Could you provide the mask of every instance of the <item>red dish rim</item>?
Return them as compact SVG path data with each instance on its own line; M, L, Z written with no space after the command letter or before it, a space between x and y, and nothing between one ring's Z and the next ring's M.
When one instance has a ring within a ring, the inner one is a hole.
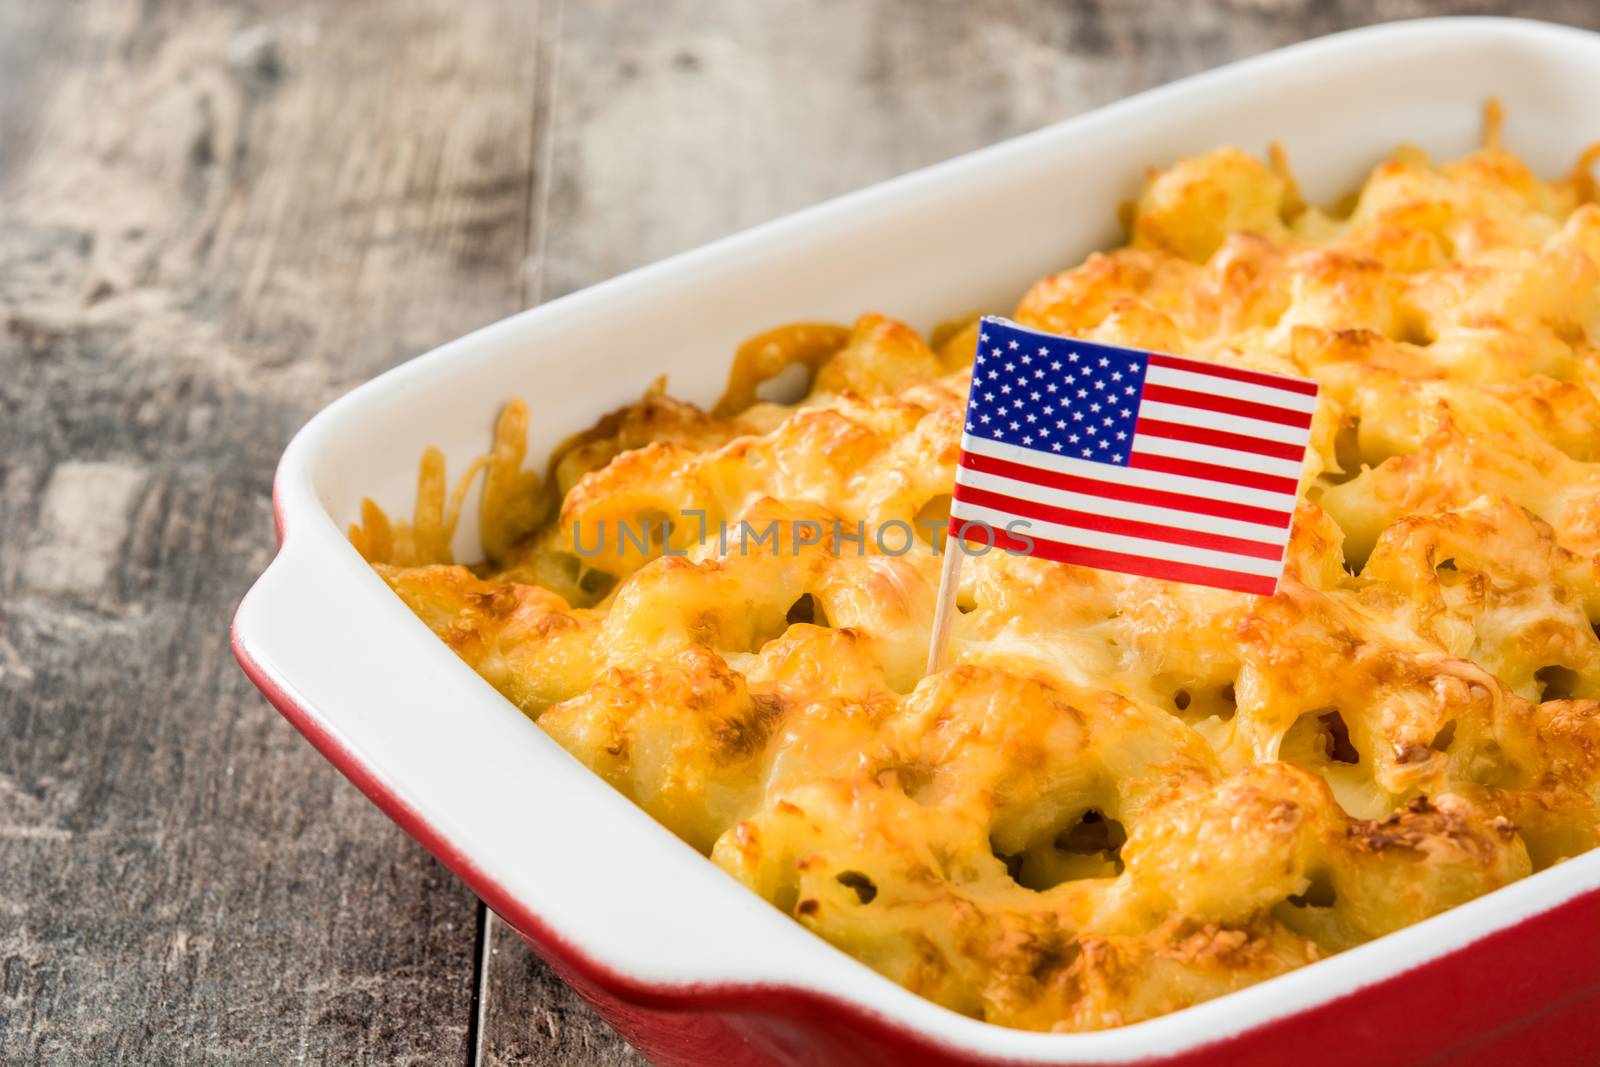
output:
M270 676L252 655L235 626L230 629L230 646L243 671L281 714L300 731L323 756L397 824L432 853L551 963L608 995L647 1009L704 1013L733 1012L780 1017L802 1015L820 1016L853 1032L906 1048L914 1047L952 1063L991 1064L1006 1062L987 1053L954 1045L879 1014L851 1000L793 986L753 983L671 985L645 983L598 961L543 920L450 841L320 720L316 712ZM1291 1031L1302 1021L1327 1014L1376 1009L1395 982L1428 984L1438 976L1448 996L1450 970L1460 955L1471 950L1514 950L1519 929L1561 921L1578 909L1600 903L1600 890L1592 890L1509 924L1486 931L1479 939L1335 998L1286 1013L1175 1052L1126 1063L1234 1067L1239 1046ZM1458 1034L1459 1041L1433 1050L1429 1063L1476 1048L1600 990L1600 985L1575 987L1570 994L1514 1016L1478 1034ZM274 524L280 549L287 537L287 520L276 478L273 493ZM1073 1067L1092 1067L1094 1060L1074 1060Z

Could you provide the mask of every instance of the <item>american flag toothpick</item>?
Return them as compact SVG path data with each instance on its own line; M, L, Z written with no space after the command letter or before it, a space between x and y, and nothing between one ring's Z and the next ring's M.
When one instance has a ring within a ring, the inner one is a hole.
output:
M951 527L929 662L930 672L942 659L963 552L955 550L963 539L1066 563L1264 595L1274 593L1282 570L1318 388L1314 381L1181 357L1078 341L989 317L981 325L951 512Z

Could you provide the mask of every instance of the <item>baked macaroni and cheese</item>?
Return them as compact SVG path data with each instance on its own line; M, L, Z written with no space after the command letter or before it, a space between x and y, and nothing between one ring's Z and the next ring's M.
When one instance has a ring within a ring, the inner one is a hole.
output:
M1567 179L1544 182L1501 145L1493 106L1484 147L1448 164L1402 148L1336 209L1308 206L1284 163L1224 148L1153 173L1126 217L1128 245L1036 283L1010 315L1037 330L1318 379L1322 389L1283 581L1268 598L1095 571L995 551L967 560L948 670L924 671L976 330L974 317L924 335L886 316L778 327L739 348L726 396L709 412L655 389L562 446L544 475L523 469L527 408L508 404L489 453L449 491L440 454L425 456L414 520L393 524L370 502L352 539L396 592L459 655L579 760L775 907L897 982L956 1011L1010 1027L1074 1032L1131 1023L1215 997L1388 933L1592 848L1600 831L1600 224L1590 152ZM448 547L469 481L481 476L484 563L454 565ZM789 367L809 382L797 403L762 398Z

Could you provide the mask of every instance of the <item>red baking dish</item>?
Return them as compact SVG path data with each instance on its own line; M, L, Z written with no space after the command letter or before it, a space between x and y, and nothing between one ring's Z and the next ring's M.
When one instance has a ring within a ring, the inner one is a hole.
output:
M1600 35L1518 20L1462 19L1402 23L1330 37L1236 64L769 224L508 319L411 361L342 398L312 420L285 451L274 487L281 551L241 604L232 629L235 653L252 680L325 757L462 878L653 1063L718 1067L1031 1064L1336 1065L1600 1064L1600 853L1584 855L1387 937L1229 996L1146 1022L1104 1032L1054 1035L1010 1030L969 1019L918 998L823 942L749 893L574 761L439 642L368 568L342 532L367 494L393 510L408 510L421 450L438 445L456 470L483 446L497 408L511 396L536 398L533 455L635 396L665 370L679 394L704 401L716 396L737 341L778 321L849 318L870 307L926 328L952 312L1013 302L1029 282L1115 240L1116 206L1135 192L1145 167L1228 142L1253 150L1283 141L1313 198L1337 196L1398 142L1456 154L1476 143L1480 103L1497 95L1510 115L1507 143L1543 174L1560 173L1600 131ZM477 554L471 499L455 545L460 559Z

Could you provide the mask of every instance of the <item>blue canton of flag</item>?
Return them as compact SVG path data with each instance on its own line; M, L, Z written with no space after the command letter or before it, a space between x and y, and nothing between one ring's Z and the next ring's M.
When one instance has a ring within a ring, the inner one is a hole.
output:
M1142 353L1032 332L991 320L980 333L965 429L973 436L1098 462L1127 465L1149 359Z

